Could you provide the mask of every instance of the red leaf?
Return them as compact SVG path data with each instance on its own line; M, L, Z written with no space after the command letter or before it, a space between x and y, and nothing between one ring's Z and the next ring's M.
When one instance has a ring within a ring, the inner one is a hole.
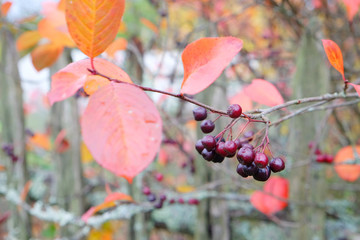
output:
M345 81L344 71L343 62L343 57L340 49L338 45L334 42L332 40L322 39L323 46L325 50L327 57L329 61L334 68L341 73L344 81Z
M283 201L288 199L289 191L289 184L287 179L280 177L272 177L264 184L264 191L255 191L252 195L250 201L253 206L258 210L266 215L271 215L283 209L288 205L286 201Z
M254 101L267 106L275 106L284 103L283 97L281 95L275 86L269 82L265 80L261 79L254 79L250 85L244 88L244 93Z
M360 0L343 0L344 3L346 7L348 19L351 22L358 11L360 6Z
M184 77L181 88L181 94L197 94L213 83L220 75L224 69L241 49L243 44L241 39L230 37L220 37L218 38L203 38L189 44L184 50L182 54L182 58L184 69Z
M114 193L109 193L105 199L104 202L108 202L121 201L133 202L133 201L132 197L126 194L118 192L112 192Z
M356 181L360 176L360 164L358 163L350 163L355 160L359 161L358 157L360 154L360 146L356 146L354 149L352 146L346 146L339 150L334 159L334 167L336 172L339 176L341 178L347 181L352 182ZM356 150L358 156L354 155L354 150Z
M63 153L67 151L70 147L70 144L66 137L66 133L65 129L64 129L60 131L56 138L54 142L55 150L55 151L59 153Z
M1 4L1 15L2 17L6 17L12 5L12 2L8 1L7 1Z
M105 168L117 175L125 177L129 181L149 165L153 160L160 146L162 130L162 122L159 114L155 106L145 93L137 87L129 84L119 84L111 83L94 93L91 97L88 105L83 115L81 124L84 141L97 162Z
M94 76L87 70L91 68L90 59L85 59L70 64L56 73L52 76L51 91L47 94L51 105L56 102L61 101L75 94L77 90L84 86L84 84L89 76ZM121 69L112 63L100 58L95 58L94 63L96 70L105 75L111 78L115 78L122 81L131 83L130 77Z
M231 103L229 104L238 104L242 107L242 111L245 112L251 110L252 110L253 106L252 102L250 97L245 94L244 90L242 90L234 96L230 98L229 102Z
M359 96L360 96L360 85L358 85L351 83L347 83L350 85L354 87Z

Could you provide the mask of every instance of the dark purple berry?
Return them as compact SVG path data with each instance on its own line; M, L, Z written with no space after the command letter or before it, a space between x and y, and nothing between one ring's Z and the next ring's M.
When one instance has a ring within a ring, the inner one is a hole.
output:
M244 165L243 170L243 172L249 176L253 176L255 174L259 171L259 168L253 163L250 165Z
M162 194L161 196L160 194L160 201L163 202L167 199L166 195Z
M205 120L201 123L200 127L202 132L204 133L208 133L212 132L215 128L215 125L213 121L209 120Z
M268 162L268 158L264 153L258 152L255 154L254 163L255 163L257 167L262 168L266 167L269 161Z
M285 163L282 158L276 157L271 160L269 166L270 164L270 168L272 172L279 172L285 169Z
M144 195L148 195L151 194L151 191L149 187L145 186L146 187L143 187L142 191Z
M254 160L255 156L255 155L254 151L251 148L243 147L238 151L237 156L237 158L240 163L247 165L251 165Z
M198 205L199 204L199 200L197 199L191 198L193 199L189 199L188 202L189 205Z
M158 202L153 206L158 209L162 208L163 204L163 203L164 202L160 201Z
M198 107L194 109L193 112L194 119L197 121L201 121L207 118L207 112L205 108L201 107Z
M240 105L237 104L233 104L228 107L227 112L228 116L232 118L236 118L240 117L242 113L242 109Z
M214 150L209 151L205 148L202 152L201 154L204 159L208 161L212 161L215 157L216 154Z
M224 145L224 149L230 156L235 154L237 149L237 146L235 142L230 140L231 141L226 141Z
M154 194L150 193L151 194L147 195L147 200L151 202L154 202L156 200L156 196Z
M203 146L202 141L200 138L196 143L195 146L196 149L199 154L201 154L201 153L205 147Z
M268 166L264 168L259 168L258 170L253 176L254 179L260 181L264 181L268 180L271 174L271 171L269 166Z
M244 171L244 167L246 167L246 165L244 165L240 163L239 163L237 167L237 170L236 170L238 174L244 178L248 177L248 176Z
M229 154L225 151L224 146L225 148L225 144L224 142L220 142L216 145L216 149L215 150L217 154L221 156L225 157Z
M213 159L212 158L212 162L216 163L220 163L224 161L223 160L226 158L216 153L215 154L215 155Z
M234 140L235 143L237 147L237 149L240 149L242 145L242 143L240 139L238 138Z
M207 135L203 137L201 141L203 145L206 149L210 151L216 147L216 141L214 137L210 135Z
M247 139L246 140L250 142L251 141L253 140L254 132L252 131L248 131L244 133L243 137Z

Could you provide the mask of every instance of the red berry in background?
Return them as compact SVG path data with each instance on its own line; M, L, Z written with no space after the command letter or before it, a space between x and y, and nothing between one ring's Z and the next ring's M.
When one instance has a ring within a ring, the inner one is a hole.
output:
M269 165L271 170L271 171L275 173L275 172L279 172L285 169L285 163L282 158L277 157L272 159L271 160Z
M334 157L330 154L325 154L325 162L328 163L332 163L334 159Z
M264 168L259 168L258 170L253 176L254 179L260 181L264 181L268 180L271 174L271 171L269 166L268 166Z
M257 167L262 168L266 167L268 163L268 158L264 153L258 152L255 155L254 162Z
M142 191L144 195L148 195L151 194L151 191L149 187L145 186L146 187L143 187Z
M160 201L158 202L153 206L158 209L161 208L162 208L163 204L163 203L164 202Z
M316 154L314 155L321 155L322 153L320 149L318 148L317 148L314 153Z
M240 149L242 147L242 143L241 139L238 138L234 140L235 143L237 147L237 149Z
M156 172L155 177L158 182L161 182L163 179L163 174L159 173L157 173Z
M224 149L230 156L235 154L237 149L237 146L235 142L230 140L231 141L226 141L224 144Z
M247 148L254 149L254 146L249 143L243 143L241 148Z
M224 147L225 149L225 143L223 142L219 142L218 144L217 142L216 148L215 150L217 154L221 156L225 157L229 154L225 151Z
M170 199L169 202L169 204L174 204L175 202L175 200L174 199Z
M322 163L326 162L326 155L324 154L320 154L316 156L316 160L318 163Z
M237 104L233 104L228 107L227 112L228 116L232 118L236 118L240 117L242 113L242 109L240 105Z
M183 198L179 198L178 201L179 204L184 204L185 202Z
M205 148L206 149L210 151L216 147L216 141L214 137L210 135L207 135L203 137L201 141L203 145Z
M189 205L198 205L199 204L199 200L197 199L191 198L193 199L189 199L188 202Z
M161 197L159 198L161 202L163 202L167 199L166 195L163 194L159 196Z
M201 121L207 118L207 112L205 108L201 107L198 107L194 109L193 112L194 119L197 121Z
M203 144L202 145L202 140L200 139L196 142L195 147L196 149L199 154L201 154L204 148L205 148Z
M212 132L215 128L215 125L213 121L209 120L205 120L201 123L200 127L202 132L204 133L208 133Z
M215 157L216 154L214 150L210 150L210 151L205 148L202 152L201 154L204 159L208 161L212 161Z
M254 152L251 148L243 147L238 151L237 156L237 158L240 163L247 165L251 165L253 162L255 157L255 153Z
M248 141L252 141L253 140L254 132L252 131L248 131L244 133L243 137Z
M238 174L244 178L247 178L248 176L244 171L244 167L247 165L244 165L240 163L239 163L237 167L237 170L236 170Z

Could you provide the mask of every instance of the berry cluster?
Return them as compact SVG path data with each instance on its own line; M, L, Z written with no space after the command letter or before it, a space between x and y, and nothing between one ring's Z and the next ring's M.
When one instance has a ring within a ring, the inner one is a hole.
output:
M143 194L147 196L147 200L150 202L154 203L154 207L158 209L163 207L164 202L166 202L167 201L167 197L164 193L159 196L159 200L160 201L156 202L157 198L157 195L151 191L151 190L148 186L144 186L142 190ZM182 204L197 205L199 204L199 200L194 198L192 198L186 201L182 198L175 199L174 198L170 199L169 198L168 203L169 204L176 204L174 203Z
M315 152L314 150L315 146L315 144L314 142L310 142L308 146L310 151L314 151L316 158L316 162L321 163L325 163L330 164L332 163L334 159L333 155L332 155L328 153L324 153L318 148L315 149Z
M4 144L2 147L3 152L7 155L9 156L13 163L17 162L18 160L18 155L17 157L14 153L14 148L12 144Z
M223 137L224 133L234 125L232 125L216 136L210 135L206 135L201 139L196 142L195 147L198 153L207 161L218 163L223 162L225 158L233 158L235 155L239 162L237 169L237 173L241 176L245 178L252 175L254 179L260 181L266 181L270 176L271 172L280 172L286 167L283 159L278 157L272 158L270 162L267 155L263 153L265 146L259 152L260 146L256 148L250 143L253 139L254 135L252 131L245 132L242 137L237 138L233 140L231 135L231 140L225 140ZM207 119L207 112L205 108L201 107L198 107L193 110L194 119L198 121L202 121L200 127L202 132L207 134L212 132L215 128L215 123L212 121ZM231 104L227 110L227 114L230 118L237 119L242 115L242 108L237 104Z

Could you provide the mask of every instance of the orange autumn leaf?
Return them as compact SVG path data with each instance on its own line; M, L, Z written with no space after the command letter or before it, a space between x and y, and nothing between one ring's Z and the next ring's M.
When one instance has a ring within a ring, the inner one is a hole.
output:
M74 43L68 34L65 32L58 30L52 21L46 18L41 20L38 24L38 30L41 36L48 39L53 43L62 46L73 47Z
M67 0L66 5L66 19L69 31L71 36L80 50L85 54L91 58L95 57L102 53L110 44L116 36L120 25L125 6L125 0L95 0L79 1Z
M93 157L85 144L82 141L81 146L81 159L82 163L88 163L93 161Z
M12 2L8 1L6 2L4 2L1 6L1 15L2 17L6 17L12 5Z
M111 82L107 79L103 77L96 75L89 75L83 87L86 94L91 95L95 92L102 87L107 85Z
M147 19L145 18L140 18L140 22L155 33L158 34L159 30L157 26L153 23Z
M125 50L127 47L127 43L128 43L126 39L122 38L117 38L119 39L114 40L107 48L105 51L108 56L112 58L114 58L116 52L121 50Z
M25 201L29 191L32 184L32 180L31 182L30 180L25 183L27 184L25 184L20 196L21 196L21 200L24 201Z
M193 192L197 189L195 187L188 185L181 185L176 187L176 191L180 193L188 193Z
M360 6L360 0L343 0L344 3L346 7L347 15L349 21L352 22L354 17L359 10Z
M345 81L344 70L343 62L343 58L342 53L339 47L336 43L331 40L326 39L322 39L323 46L325 50L325 52L330 63L336 70L340 72L342 76L344 81Z
M7 168L3 165L0 165L0 171L5 171L6 169Z
M55 63L63 51L63 47L53 43L48 43L48 44L37 46L31 53L32 62L36 70L39 71L47 67L49 67Z
M30 144L31 144L37 147L41 148L45 150L50 150L51 148L51 144L50 140L49 135L46 134L36 133L29 139Z
M360 98L360 85L355 84L351 83L347 83L350 85L354 87Z
M339 177L347 181L352 182L356 181L359 178L360 174L360 164L358 163L351 163L354 161L360 161L359 157L360 153L360 146L356 146L354 149L352 146L346 146L338 151L334 159L334 168ZM355 156L354 151L355 150L357 154Z
M220 37L216 38L203 38L189 44L184 50L182 54L182 59L184 70L184 78L181 87L181 94L197 94L213 83L220 75L224 69L238 53L241 49L243 45L242 40L232 37Z
M19 36L19 37L16 41L16 45L17 51L23 51L28 49L34 46L40 41L41 37L40 33L37 31L27 31L25 32Z
M132 197L126 194L118 192L111 192L113 193L109 193L105 199L104 202L109 202L120 201L133 202L133 201Z

